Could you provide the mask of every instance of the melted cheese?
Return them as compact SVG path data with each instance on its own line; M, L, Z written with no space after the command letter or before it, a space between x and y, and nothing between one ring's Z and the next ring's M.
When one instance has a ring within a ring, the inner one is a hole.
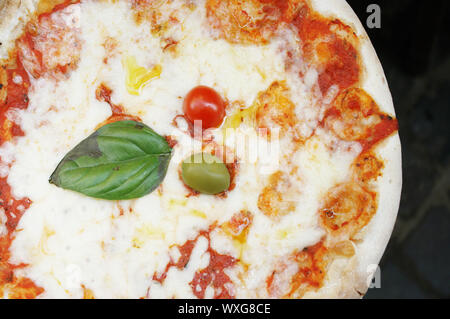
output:
M182 98L193 87L201 84L213 87L229 101L237 101L250 107L260 92L265 90L275 81L287 81L300 125L300 136L308 137L320 119L322 108L313 109L321 97L317 89L317 72L310 69L302 80L285 70L283 54L279 51L293 35L289 32L281 33L267 45L233 45L223 40L214 39L208 31L203 4L200 0L194 10L175 3L170 4L182 18L180 24L164 29L163 36L149 32L151 27L147 21L137 24L128 3L123 1L111 6L104 2L81 2L78 15L82 48L78 65L68 78L55 83L50 77L32 79L29 108L16 114L25 135L0 147L1 159L11 167L1 167L2 177L8 169L8 181L16 198L29 197L33 203L21 220L11 250L11 263L27 263L28 267L18 270L46 290L40 297L81 298L86 291L98 298L181 297L194 297L190 284L195 273L209 264L208 241L204 236L197 239L190 261L184 269L170 268L163 283L152 280L154 273L163 273L169 261L180 257L173 244L182 245L216 222L220 224L229 220L234 213L244 209L255 215L244 247L237 247L230 236L218 230L211 234L211 248L239 259L250 267L245 274L242 264L225 271L236 284L243 275L243 282L233 287L237 297L264 297L265 280L277 261L294 251L317 243L325 232L319 227L316 213L321 196L334 184L345 179L348 168L359 151L356 146L333 140L322 131L297 151L290 140L281 141L281 153L260 149L258 160L240 162L236 188L224 199L204 195L186 198L186 190L178 175L179 163L201 145L171 125L173 118L181 112ZM112 90L112 102L123 106L127 113L138 116L161 135L174 135L178 142L161 190L139 199L119 202L98 200L58 188L48 183L48 178L63 156L112 114L109 105L95 99L95 89L103 82ZM295 190L287 200L295 202L295 211L279 219L268 218L258 210L257 200L269 175L279 168L290 176L293 168L297 169L292 181ZM134 65L143 75L146 81L134 82L130 91L129 68L121 62L132 56ZM176 50L170 54L165 53L162 37L177 40ZM146 70L152 70L157 64L161 73L149 80ZM104 45L111 37L117 45L112 49ZM266 158L273 158L274 167L261 162ZM227 147L234 148L233 140L226 140ZM213 297L213 291L207 288L206 297ZM220 141L221 129L213 132ZM4 225L4 217L0 210L0 221ZM265 139L256 137L258 143L264 143Z

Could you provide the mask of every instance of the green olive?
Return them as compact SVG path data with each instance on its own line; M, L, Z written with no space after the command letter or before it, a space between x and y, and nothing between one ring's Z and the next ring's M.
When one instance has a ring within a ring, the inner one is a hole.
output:
M198 192L212 195L220 193L228 189L230 185L230 174L225 164L217 157L207 153L199 153L191 156L184 160L182 164L182 178L185 184Z

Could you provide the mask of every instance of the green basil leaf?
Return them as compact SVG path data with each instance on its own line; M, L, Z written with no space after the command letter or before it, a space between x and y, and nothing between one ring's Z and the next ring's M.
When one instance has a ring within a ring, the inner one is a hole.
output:
M110 200L122 200L138 198L148 194L157 188L163 180L166 174L172 151L166 140L143 123L132 121L120 121L105 125L81 142L64 157L51 176L49 182L62 188L72 190L91 197Z

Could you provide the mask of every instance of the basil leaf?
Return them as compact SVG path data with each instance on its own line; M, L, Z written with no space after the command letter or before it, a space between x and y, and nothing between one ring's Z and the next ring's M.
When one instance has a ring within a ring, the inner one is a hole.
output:
M163 180L166 174L172 151L166 140L143 123L132 121L120 121L105 125L81 142L64 157L51 176L49 182L62 188L72 190L91 197L110 200L122 200L138 198L150 193L158 187Z

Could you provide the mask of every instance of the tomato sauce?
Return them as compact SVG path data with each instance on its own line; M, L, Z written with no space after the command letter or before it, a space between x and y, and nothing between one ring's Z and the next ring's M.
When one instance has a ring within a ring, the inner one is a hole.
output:
M31 202L28 198L16 199L12 196L10 187L7 182L7 178L2 177L0 180L0 207L2 208L7 219L5 225L8 231L6 235L0 237L0 297L4 297L4 289L7 288L9 292L8 297L13 299L24 298L34 298L43 292L44 290L33 283L30 279L22 277L15 276L14 269L26 267L24 264L16 265L10 264L8 261L10 257L10 247L14 238L13 234L16 229L21 217L31 204Z
M380 114L381 122L376 125L371 129L366 139L360 140L360 142L363 148L363 152L370 150L373 146L382 141L394 133L398 131L399 128L397 119L395 119L388 115Z
M35 78L39 78L44 74L50 74L56 78L60 78L58 74L65 74L69 71L75 68L78 57L77 58L79 44L71 44L75 47L67 47L68 43L58 44L58 40L62 41L64 34L74 32L74 37L73 41L78 41L76 32L60 22L58 24L52 17L53 14L62 10L70 5L79 3L79 0L73 1L67 0L63 2L56 0L55 1L41 0L38 5L36 13L38 19L32 19L26 24L24 33L17 40L16 44L20 61L24 65L26 70ZM49 57L47 53L49 45L56 46L61 45L58 49L59 55L72 59L69 61L61 61L57 64L49 63ZM35 41L49 42L43 48L37 48ZM47 55L46 59L43 58Z
M224 269L234 266L237 260L231 256L219 254L209 246L208 250L210 257L210 262L207 268L196 272L192 281L190 284L195 297L203 299L205 296L205 292L208 286L211 284L215 291L214 296L215 299L230 299L234 298L234 293L226 286L234 284L224 271Z
M303 7L295 18L293 23L297 28L299 36L304 43L303 48L306 60L310 63L317 63L317 59L324 65L315 65L321 69L318 80L321 91L324 95L332 85L336 85L342 90L347 88L359 82L361 70L357 49L350 39L357 43L356 39L350 28L337 19L331 20L314 13L308 7ZM349 39L340 37L336 32L332 31L332 27L341 30L345 30L348 35ZM317 46L318 41L321 45Z
M163 273L158 275L156 272L152 279L162 284L166 278L170 268L175 267L181 271L188 263L191 257L194 248L199 238L204 236L208 241L207 253L209 253L210 258L209 265L205 268L196 272L193 279L190 283L193 293L198 298L204 298L207 287L211 285L214 289L214 298L221 299L227 299L234 298L234 294L230 288L233 284L231 280L224 270L235 265L238 261L231 256L220 254L211 247L210 242L210 233L217 227L213 225L206 231L201 231L195 239L186 241L184 245L178 246L180 254L178 261L171 260L167 265Z
M52 1L45 0L41 0L38 7L38 10L46 10L43 12L37 12L39 13L38 18L39 21L43 21L41 20L47 18L53 13L58 11L63 10L70 5L80 3L81 0L61 0L55 0L50 0ZM62 2L57 4L56 5L57 2Z
M380 111L379 107L370 95L367 94L363 89L357 88L352 88L346 91L342 91L336 98L332 105L325 113L324 118L320 124L324 128L326 126L333 131L332 125L327 124L329 120L342 122L339 126L341 131L335 132L341 139L356 141L360 143L362 147L362 153L367 153L380 142L399 130L398 120L387 114Z
M177 262L175 262L172 260L167 264L165 269L163 273L158 276L155 272L152 279L162 284L166 278L167 276L167 272L168 272L170 268L175 267L180 270L181 270L186 266L190 259L190 257L197 241L198 237L193 240L189 240L184 244L181 246L177 246L179 250L180 254L180 256Z
M324 95L332 85L338 85L341 90L349 87L358 82L360 69L357 59L358 56L355 48L348 43L340 39L337 39L330 44L328 44L329 54L335 57L329 61L325 67L325 69L319 76L319 87Z
M19 60L15 68L10 68L4 67L0 72L6 72L7 83L1 83L2 87L6 85L6 97L2 103L0 103L0 126L1 130L0 137L0 145L16 136L23 136L24 134L19 125L10 121L7 117L8 112L12 109L27 109L29 101L28 94L28 89L30 85L29 77Z
M112 90L102 83L97 89L95 93L97 101L102 101L108 103L111 109L112 115L106 120L97 126L97 129L107 124L119 121L128 120L136 121L140 122L142 120L138 117L127 113L126 112L123 106L112 103L111 98Z
M36 285L31 279L24 277L17 277L13 271L16 269L28 266L24 264L14 265L9 263L11 245L14 238L14 234L22 216L32 203L28 198L17 199L12 195L10 186L7 181L7 177L0 177L0 207L6 217L6 224L7 234L0 237L0 297L8 297L14 299L29 299L34 298L44 292L44 289ZM3 66L1 72L6 72L7 83L1 83L2 89L6 84L6 98L0 104L0 146L4 143L18 136L23 136L24 133L18 124L10 121L7 117L8 110L17 109L26 109L29 103L28 92L30 85L30 81L29 76L23 65L22 61L23 57L16 50L9 66ZM42 53L35 49L30 32L25 32L18 41L22 41L27 45L38 60L39 70L43 72ZM61 10L74 2L68 1L54 7L50 12L41 14L38 19L47 16L56 11ZM8 292L8 296L4 296L6 288Z
M310 287L317 288L321 288L326 273L325 269L326 263L324 256L327 252L327 250L322 241L315 245L307 248L300 252L295 255L295 259L299 266L299 270L296 275L292 278L291 289L289 295L294 295L302 285L306 285Z
M250 211L243 210L241 212L235 213L231 219L222 226L222 228L229 232L233 238L237 240L241 243L245 243L250 227L253 222L253 215Z
M5 225L8 233L0 237L0 297L4 297L6 287L9 292L8 297L15 298L33 298L43 292L43 289L35 285L30 279L21 277L16 277L13 270L26 265L13 265L8 262L10 255L9 249L14 238L13 234L22 216L32 203L28 198L18 199L14 198L11 193L11 189L7 181L7 177L0 177L0 208L6 217ZM16 54L16 66L12 68L4 67L1 71L6 73L7 83L2 83L2 86L6 85L6 89L7 95L0 107L0 146L5 142L9 141L17 136L23 136L24 133L18 124L10 121L7 117L7 113L13 109L26 109L29 103L28 92L30 85L29 78Z
M325 258L328 253L328 249L324 245L323 241L319 241L321 242L294 253L289 257L289 261L278 265L274 271L266 278L266 288L270 297L283 298L297 298L302 297L307 290L312 288L317 289L321 287L326 274L326 270L327 262ZM284 277L288 264L294 263L297 264L298 269L292 276L290 280L290 286L288 291L280 291L277 282L278 277Z
M363 184L358 181L353 181L337 185L331 189L326 195L321 208L319 209L321 225L333 237L338 238L343 236L351 240L362 228L368 224L375 214L377 209L377 193L370 190Z
M354 162L352 166L353 173L354 173L356 178L363 183L366 183L376 179L382 175L382 171L384 167L384 162L377 157L373 152L366 152L359 155L357 159Z
M178 141L175 137L171 136L165 136L165 138L168 144L171 148L173 148L177 145L178 145L179 142Z
M7 108L11 108L26 109L28 105L29 101L28 94L28 89L30 85L29 77L27 73L24 69L22 64L19 59L16 68L10 69L6 69L8 77L7 92L7 97L5 105Z

